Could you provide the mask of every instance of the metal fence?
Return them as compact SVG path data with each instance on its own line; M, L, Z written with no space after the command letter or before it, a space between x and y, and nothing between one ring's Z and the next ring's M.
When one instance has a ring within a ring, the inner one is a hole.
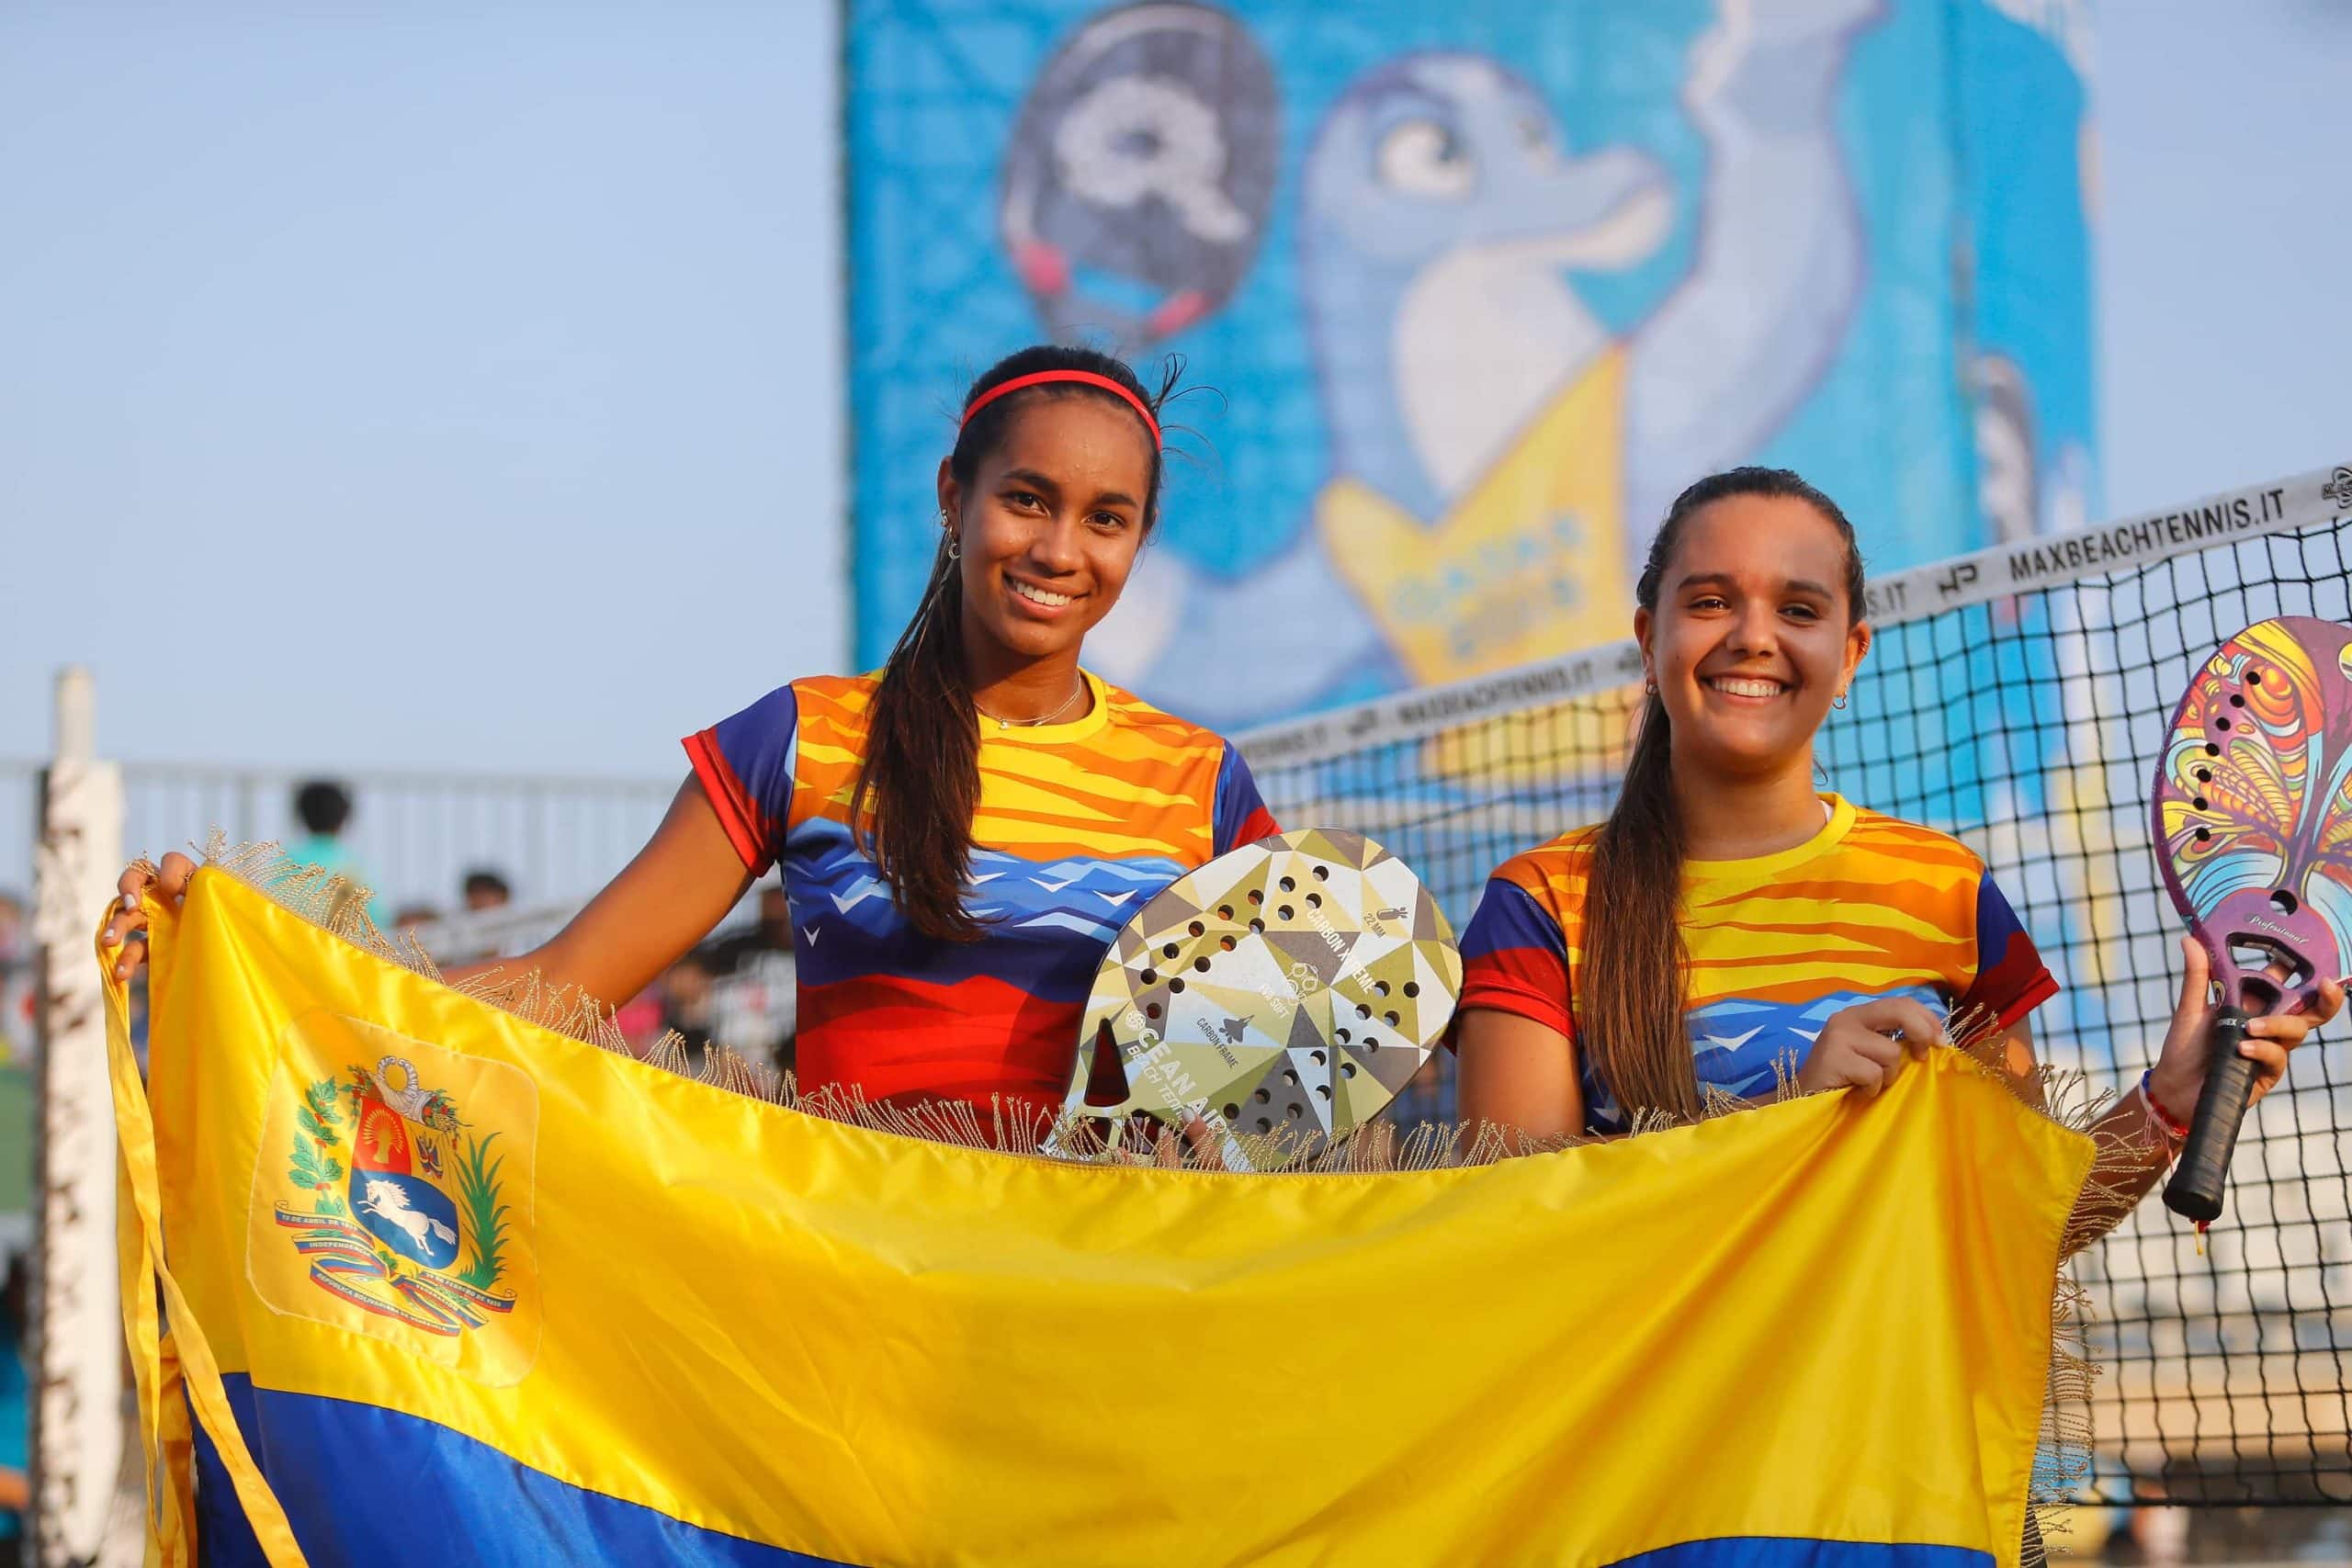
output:
M216 828L235 842L271 839L290 844L303 834L291 807L295 791L311 779L332 779L351 793L355 809L342 837L357 867L390 908L422 906L447 911L458 903L461 877L474 866L494 870L511 885L516 902L536 906L575 905L607 881L651 834L676 787L676 780L505 775L441 772L298 770L133 762L121 764L126 803L123 841L130 852L155 854L202 843ZM29 895L38 824L40 762L0 760L0 892Z

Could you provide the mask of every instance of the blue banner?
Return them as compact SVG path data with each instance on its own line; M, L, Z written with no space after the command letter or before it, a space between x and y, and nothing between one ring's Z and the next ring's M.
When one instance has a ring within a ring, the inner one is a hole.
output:
M2059 0L1662 0L1506 5L1497 0L1091 5L1082 0L849 0L845 33L856 655L877 664L917 601L936 539L933 482L964 381L1010 349L1046 337L1094 343L1139 359L1181 353L1203 394L1179 400L1164 526L1088 654L1100 672L1200 720L1227 728L1402 686L1454 679L1623 636L1645 543L1672 495L1701 473L1751 460L1794 467L1840 499L1879 571L2084 520L2094 508L2080 6Z

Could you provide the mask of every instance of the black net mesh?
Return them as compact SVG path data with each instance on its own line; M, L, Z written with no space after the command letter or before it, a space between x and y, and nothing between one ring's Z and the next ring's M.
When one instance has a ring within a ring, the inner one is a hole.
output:
M2146 823L2156 749L2194 663L2245 624L2280 614L2352 620L2346 567L2352 518L2234 541L2093 577L1882 626L1845 712L1834 715L1818 749L1826 785L1864 806L1951 831L1985 858L2064 989L2032 1019L2041 1052L2120 1094L2133 1084L2162 1042L2177 992L2178 919L2162 889ZM2352 1337L2352 1179L2347 1179L2347 1068L2326 1044L2300 1053L2288 1085L2256 1109L2238 1145L2225 1213L2204 1242L2153 1199L2076 1266L2094 1301L2098 1466L2086 1500L2295 1504L2352 1501L2352 1401L2345 1376ZM1486 693L1470 716L1442 728L1394 703L1262 733L1243 742L1279 820L1367 831L1422 871L1460 931L1473 913L1488 872L1509 855L1604 814L1613 795L1636 692L1630 682L1566 698L1554 694L1577 682L1528 672L1521 697ZM1394 1112L1400 1121L1452 1116L1451 1059L1442 1055Z

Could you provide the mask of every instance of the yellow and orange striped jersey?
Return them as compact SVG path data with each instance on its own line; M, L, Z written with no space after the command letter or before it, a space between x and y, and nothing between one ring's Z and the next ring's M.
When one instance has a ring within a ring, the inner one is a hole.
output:
M1983 862L1957 840L1923 827L1858 808L1835 795L1823 797L1829 819L1815 838L1784 852L1744 860L1685 862L1681 924L1690 961L1686 1018L1700 1084L1752 1098L1774 1088L1778 1062L1801 1064L1831 1013L1881 997L1911 997L1937 1010L1984 1008L2007 1027L2056 993L2058 986ZM1526 1017L1577 1039L1577 976L1582 963L1587 881L1597 827L1581 827L1498 867L1464 939L1464 979L1460 1009L1488 1008ZM1580 1052L1587 1124L1595 1133L1626 1130L1622 1109Z
M1226 740L1087 674L1091 707L1071 723L1011 728L981 721L980 786L966 905L988 931L973 943L934 942L912 929L850 830L849 807L865 751L867 714L878 675L798 680L684 742L697 774L744 863L757 874L779 863L794 919L798 988L797 1068L804 1087L855 1087L871 1100L961 1099L978 1108L988 1127L992 1099L1033 1118L1051 1115L1071 1082L1084 1001L1112 936L1144 903L1187 870L1276 830L1244 761Z

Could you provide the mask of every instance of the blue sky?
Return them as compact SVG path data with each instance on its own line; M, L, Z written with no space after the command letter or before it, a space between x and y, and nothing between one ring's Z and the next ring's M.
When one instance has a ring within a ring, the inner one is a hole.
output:
M0 756L46 746L49 668L71 659L97 665L101 744L120 756L668 773L678 737L793 673L839 662L843 636L831 6L160 6L17 3L0 20L0 186L9 206L0 271L0 496L11 599L0 639Z
M678 772L674 739L786 678L846 659L831 0L679 5L147 6L15 0L0 28L0 757L35 755L47 744L49 671L71 660L97 667L103 746L126 758L659 775ZM2331 0L2127 0L2099 13L2097 61L2102 197L2097 219L2104 488L2112 513L2352 457L2343 259L2352 249L2339 158L2352 141L2352 6Z

